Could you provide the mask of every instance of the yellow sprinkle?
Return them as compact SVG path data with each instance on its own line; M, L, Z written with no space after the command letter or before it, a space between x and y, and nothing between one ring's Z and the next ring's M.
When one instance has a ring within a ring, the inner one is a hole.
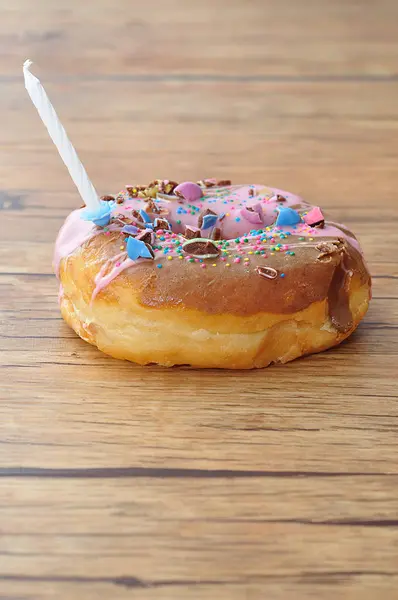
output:
M244 258L244 262L248 262L250 260L248 258Z
M270 231L272 229L270 227L266 227L266 231Z
M253 251L249 251L248 254L251 255L253 254Z
M312 241L315 239L312 237L310 237L309 240Z
M281 250L279 249L281 248L277 247L274 249L278 252Z
M218 266L214 263L211 265L214 267Z
M120 250L124 250L124 246L120 246Z
M168 256L167 258L170 262L172 260L172 256Z
M229 217L230 215L230 213L226 213L226 216Z
M226 263L225 267L226 265L226 267L230 267L230 263Z
M270 253L272 257L273 256L276 254L273 252Z
M184 257L180 255L179 258L180 259L182 260L183 258Z

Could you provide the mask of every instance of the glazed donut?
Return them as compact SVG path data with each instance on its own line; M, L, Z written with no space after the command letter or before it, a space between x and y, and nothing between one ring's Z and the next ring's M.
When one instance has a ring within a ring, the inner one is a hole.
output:
M371 279L356 237L342 225L326 220L320 209L285 191L260 185L231 185L230 181L207 180L178 184L168 180L157 180L146 186L129 186L116 196L102 196L102 203L108 207L103 218L89 222L85 209L76 210L67 217L56 242L54 266L60 282L60 306L63 317L79 336L111 356L141 364L184 365L200 368L250 369L290 361L300 356L321 351L338 344L352 333L366 313L371 295Z

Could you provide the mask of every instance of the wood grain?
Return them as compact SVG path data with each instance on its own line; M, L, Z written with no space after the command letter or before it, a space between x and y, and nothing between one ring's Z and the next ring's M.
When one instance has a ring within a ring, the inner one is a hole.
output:
M99 0L95 2L0 0L0 111L2 115L0 179L0 599L150 599L303 600L398 598L398 349L398 247L397 224L398 152L398 4L392 0L301 0L201 0ZM38 62L35 71L41 78L100 193L116 191L125 184L168 176L180 180L209 176L261 182L297 191L355 230L361 239L374 280L374 296L368 316L353 337L339 348L265 371L235 373L137 367L110 359L76 337L61 320L57 304L57 285L51 269L53 241L64 218L80 201L22 85L21 64L28 56Z

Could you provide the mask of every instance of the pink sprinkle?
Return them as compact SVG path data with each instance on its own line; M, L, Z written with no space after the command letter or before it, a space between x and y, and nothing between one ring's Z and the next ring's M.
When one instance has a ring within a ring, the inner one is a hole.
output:
M239 257L234 259L234 263L240 263L241 261L241 260Z
M200 268L206 268L206 264L204 263L203 262L200 266L202 267Z
M120 262L116 262L115 265L117 267L119 267L121 263Z
M225 257L221 257L220 259L221 261L225 261L227 259Z
M201 261L200 260L199 258L195 258L195 262L197 263Z
M110 235L110 231L107 231L106 234L108 237Z

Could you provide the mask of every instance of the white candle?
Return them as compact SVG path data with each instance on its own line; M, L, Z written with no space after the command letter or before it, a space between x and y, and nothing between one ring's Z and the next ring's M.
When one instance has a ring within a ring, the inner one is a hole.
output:
M94 213L103 211L102 204L93 185L88 177L87 173L65 131L43 87L38 79L30 73L29 69L32 63L30 60L26 60L23 66L23 70L25 82L25 86L47 130L70 174L88 210Z

